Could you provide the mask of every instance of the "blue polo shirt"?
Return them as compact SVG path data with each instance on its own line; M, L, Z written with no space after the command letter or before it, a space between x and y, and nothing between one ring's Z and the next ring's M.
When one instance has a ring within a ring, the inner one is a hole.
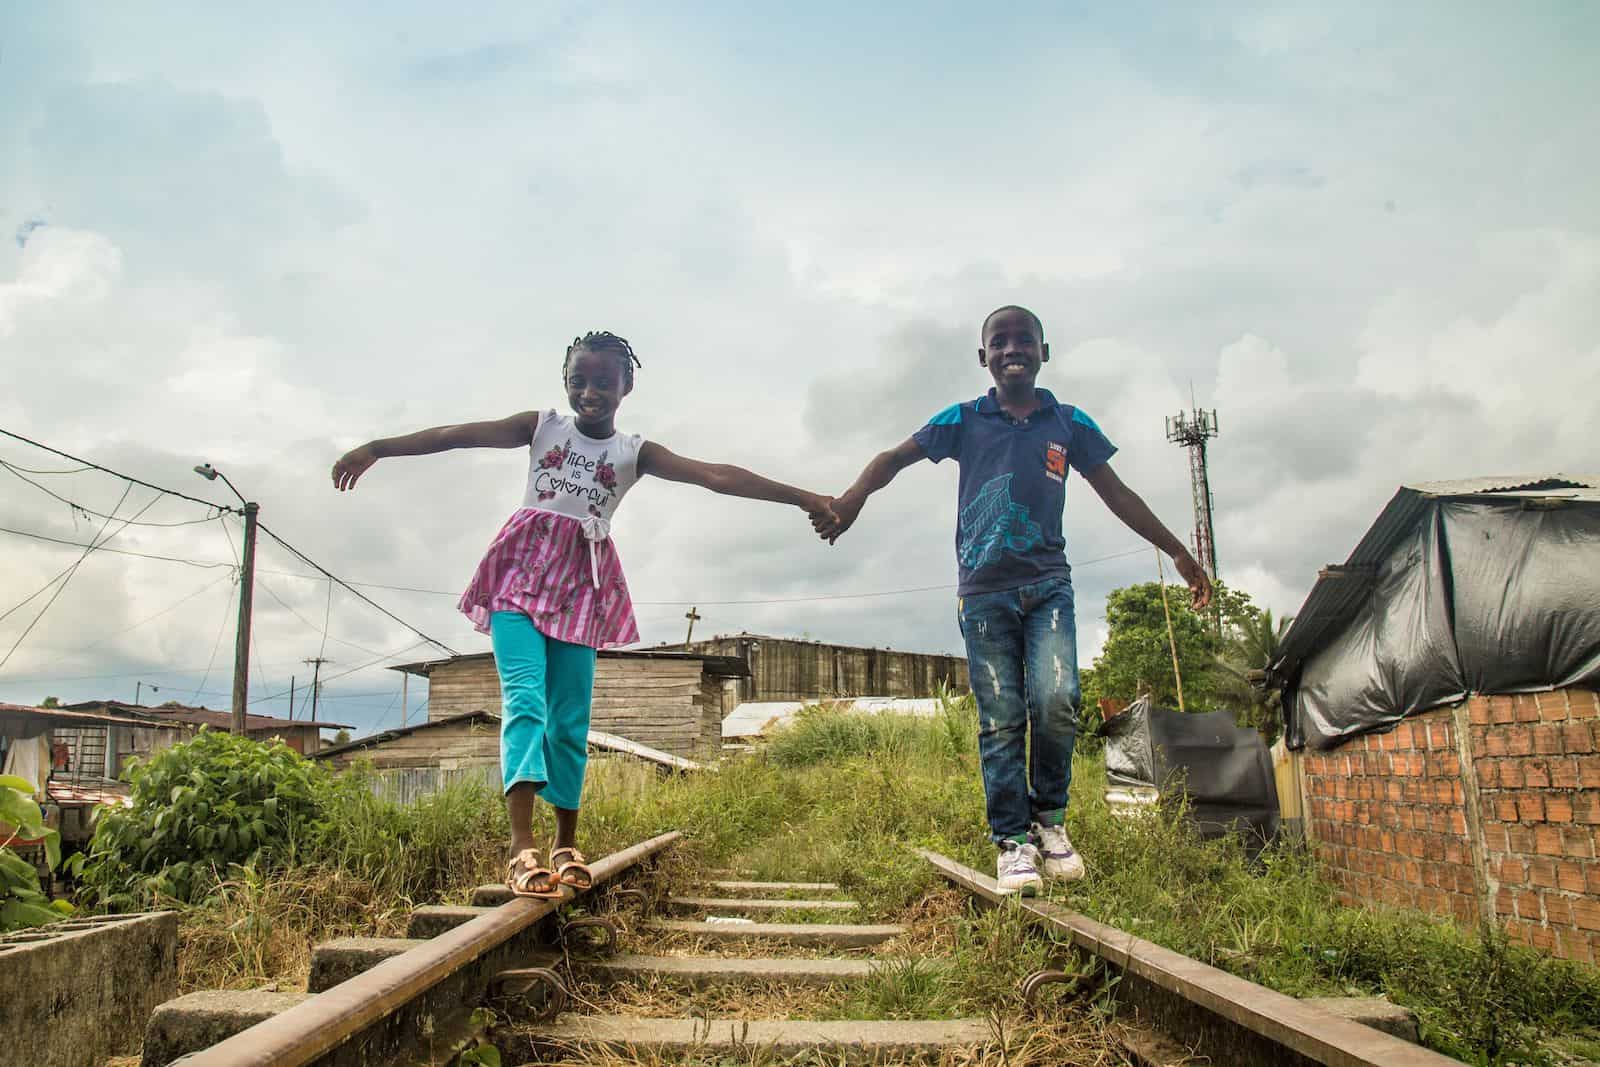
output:
M960 596L1013 589L1055 576L1069 576L1062 525L1068 468L1087 473L1106 463L1117 450L1089 416L1071 405L1060 404L1048 390L1037 390L1040 407L1024 421L1016 422L1003 411L992 388L986 396L943 409L912 437L932 462L954 457L959 462L959 517L956 538Z

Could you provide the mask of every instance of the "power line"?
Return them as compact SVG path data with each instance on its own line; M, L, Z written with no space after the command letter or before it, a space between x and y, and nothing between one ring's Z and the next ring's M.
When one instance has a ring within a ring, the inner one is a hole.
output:
M64 573L50 598L13 644L4 658L0 658L0 669L4 666L49 610L65 589L83 562L94 550L112 521L115 511L120 509L131 491L133 485L128 485L119 499L112 516L107 516L101 528L94 536L71 568ZM145 512L158 498L154 498L135 514L135 518ZM123 526L109 536L114 537L129 525L126 520Z
M48 452L84 466L141 486L225 512L237 511L237 509L222 505L144 481L70 454L14 432L0 428L0 434Z
M198 697L212 670L220 644L221 639L226 629L227 622L230 615L233 603L233 589L230 587L230 593L224 607L224 612L214 642L210 661L191 700Z
M14 469L23 471L27 473L44 476L57 475L67 475L80 473L94 469L86 465L66 470L48 470L28 468L13 464Z
M182 564L202 568L237 567L236 563L220 561L205 561L106 547L100 547L98 551L127 556ZM28 531L0 527L0 533L8 534L59 545L80 548L89 547L87 544ZM310 579L314 577L309 575L291 575Z
M458 654L455 650L406 622L317 563L262 523L258 528L301 561L319 572L331 581L336 583L389 618L416 634L426 642L434 645L452 655Z
M67 505L74 510L94 517L110 519L115 517L93 509L58 494L21 473L20 469L4 460L0 460L0 469L4 469L19 479L58 501ZM129 525L170 528L197 524L209 521L217 515L213 514L197 519L169 522L137 522L127 521ZM231 510L218 505L208 505L218 510L218 514ZM131 491L132 483L127 488Z
M385 660L400 656L423 644L430 643L430 639L424 638L405 647L358 666L331 676L323 681L327 682L353 674L379 664ZM276 699L287 695L289 691L284 690L277 693L252 699L250 703L254 704L266 700Z
M257 578L257 585L282 607L310 629L316 631L320 628L292 607L272 589ZM332 635L325 630L319 630L327 639L361 651L369 655L381 655L374 650Z

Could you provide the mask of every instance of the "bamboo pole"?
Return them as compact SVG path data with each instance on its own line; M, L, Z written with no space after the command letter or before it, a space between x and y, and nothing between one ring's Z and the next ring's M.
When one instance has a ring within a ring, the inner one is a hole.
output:
M1166 623L1177 693L1178 710L1184 713L1185 707L1178 656L1176 649L1175 636L1164 578L1164 570L1160 550L1157 549L1158 580Z

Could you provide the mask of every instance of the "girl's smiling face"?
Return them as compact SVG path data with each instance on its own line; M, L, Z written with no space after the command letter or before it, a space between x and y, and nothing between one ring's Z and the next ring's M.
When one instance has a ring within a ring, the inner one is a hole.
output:
M565 384L569 403L576 415L578 428L589 436L602 437L610 436L614 431L613 419L623 397L629 391L622 364L623 357L615 350L594 350L583 348L574 352L568 365Z

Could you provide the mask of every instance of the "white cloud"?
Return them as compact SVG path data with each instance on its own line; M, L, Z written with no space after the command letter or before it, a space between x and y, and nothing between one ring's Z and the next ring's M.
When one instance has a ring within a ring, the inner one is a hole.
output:
M380 25L353 10L291 6L262 16L195 10L178 19L69 5L8 25L0 82L0 234L43 216L24 246L0 244L0 425L205 496L189 466L210 458L262 503L265 522L341 574L394 585L456 590L519 495L522 456L492 452L381 464L352 496L332 494L326 471L341 449L374 435L555 404L559 355L573 333L604 326L631 336L646 364L621 421L681 452L832 490L941 407L987 386L974 354L977 323L992 306L1020 301L1043 314L1055 354L1042 382L1092 413L1121 448L1116 467L1176 530L1189 526L1188 468L1161 423L1195 398L1222 418L1211 456L1223 576L1290 613L1322 563L1342 559L1401 480L1592 466L1600 349L1598 143L1580 103L1600 91L1583 32L1516 11L1232 7L1156 20L1104 11L1071 22L1009 12L903 20L876 8L669 17L657 8L487 7L468 23L420 6L389 9ZM695 601L704 633L747 628L942 650L960 648L947 593L792 603L711 604L952 584L953 469L908 469L832 550L811 540L801 514L649 482L630 498L616 532L639 601ZM227 611L225 582L141 626L221 573L96 554L0 677L0 699L38 699L44 678L123 674L60 684L64 695L131 694L132 670L198 684ZM1102 641L1105 592L1153 576L1146 554L1107 560L1135 542L1078 483L1067 506L1085 664ZM322 644L316 629L258 593L259 649L273 690ZM72 561L74 549L8 538L0 555L0 611ZM3 525L83 541L96 527L13 479L0 490ZM223 560L227 541L211 526L129 529L113 543L156 554ZM386 590L373 595L454 647L481 648L445 596ZM381 652L411 640L404 630L341 594L333 603L334 635ZM365 722L396 711L384 673L339 682ZM321 620L323 585L268 574L262 579L306 619ZM121 486L76 474L48 482L103 510L115 505ZM641 606L647 639L680 638L684 604ZM970 61L977 32L1015 42L1005 64ZM0 655L33 614L27 608L0 623ZM207 689L226 691L227 637ZM304 569L267 544L263 567ZM40 464L39 454L4 443L0 457ZM367 653L330 642L343 670ZM189 505L160 504L151 517L182 519Z

